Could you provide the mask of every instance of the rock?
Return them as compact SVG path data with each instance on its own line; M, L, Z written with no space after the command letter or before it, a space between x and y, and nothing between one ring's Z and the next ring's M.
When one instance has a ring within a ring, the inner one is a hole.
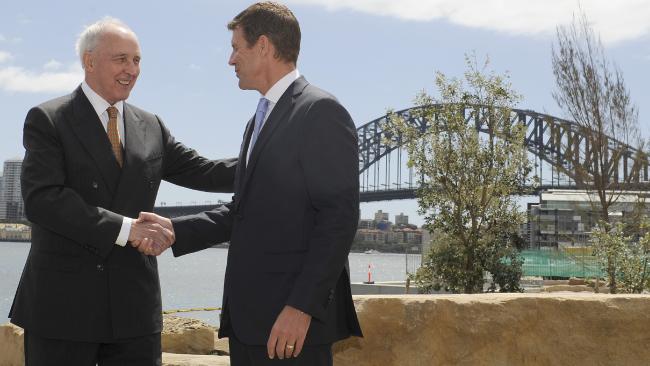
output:
M584 285L586 284L585 279L581 278L572 278L574 277L570 278L568 284L571 285Z
M165 366L230 366L229 356L205 355L189 355L169 353L163 353L162 358L162 365Z
M566 280L543 280L543 284L544 286L563 285L568 285L570 281Z
M534 366L549 365L647 365L650 355L648 330L650 326L650 295L613 295L588 293L546 294L523 294L355 296L355 304L365 338L354 337L334 344L334 364L338 366L398 366L443 365L475 366L500 365Z
M607 281L605 281L601 279L589 279L587 280L586 281L586 285L594 289L594 292L599 293L609 293L610 291ZM596 285L598 285L598 289L596 289Z
M207 355L213 352L215 348L215 328L201 321L193 319L166 315L163 317L162 348L163 352L183 354Z
M24 366L24 345L23 341L24 337L24 333L23 329L12 324L9 323L0 325L0 366Z
M220 339L217 338L215 341L213 354L222 355L229 355L229 342L228 338L224 338Z
M543 292L594 292L594 289L586 285L553 285L551 286L544 286L542 289Z

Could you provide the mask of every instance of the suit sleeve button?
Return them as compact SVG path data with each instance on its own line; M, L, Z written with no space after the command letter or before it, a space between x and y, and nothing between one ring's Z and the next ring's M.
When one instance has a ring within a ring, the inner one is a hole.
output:
M102 271L104 270L104 266L101 264L97 264L96 268L98 271Z
M98 187L98 183L95 181L92 182L92 187L93 189L97 189Z

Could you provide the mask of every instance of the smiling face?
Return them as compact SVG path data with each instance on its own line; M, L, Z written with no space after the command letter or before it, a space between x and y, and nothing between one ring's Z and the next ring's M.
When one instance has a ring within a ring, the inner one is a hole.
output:
M244 36L244 33L241 27L237 27L233 30L232 37L232 51L228 64L234 66L236 74L239 80L239 88L245 90L257 90L263 93L265 92L261 84L263 71L262 72L263 59L260 50L260 43L259 39L254 45L249 45Z
M127 99L140 73L140 49L137 39L130 31L117 27L111 27L101 35L94 50L84 53L85 79L88 85L105 100L112 105L119 101Z

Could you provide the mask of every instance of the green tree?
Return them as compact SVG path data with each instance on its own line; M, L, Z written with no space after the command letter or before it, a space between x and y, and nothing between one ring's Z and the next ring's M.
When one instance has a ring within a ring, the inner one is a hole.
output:
M424 292L443 287L452 292L474 293L483 291L485 272L490 272L502 291L519 291L521 264L513 240L524 217L517 209L512 194L523 189L530 167L524 144L525 125L513 122L511 108L521 97L512 90L508 76L486 71L490 60L479 66L474 55L466 57L467 70L463 79L449 78L438 71L435 83L441 98L437 100L423 92L416 97L417 117L428 121L428 128L424 131L395 114L390 114L387 127L393 141L401 142L409 154L409 163L423 178L417 196L420 214L424 214L427 228L438 235L422 267L414 277L416 283Z
M627 235L625 223L619 222L612 226L602 220L592 233L591 239L594 249L594 253L609 278L616 278L617 292L632 293L639 293L650 287L649 269L650 255L650 221L645 217L641 222L636 235Z

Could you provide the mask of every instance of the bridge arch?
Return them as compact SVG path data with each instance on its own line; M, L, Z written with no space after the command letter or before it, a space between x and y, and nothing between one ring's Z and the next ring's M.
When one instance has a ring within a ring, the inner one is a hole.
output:
M510 122L524 125L526 129L524 144L527 150L535 159L535 173L542 181L539 188L564 188L575 189L576 169L570 163L577 161L584 167L589 174L593 174L594 164L593 151L588 138L589 130L572 121L567 120L529 110L513 109L510 114ZM403 159L402 154L402 142L399 137L388 134L384 128L389 115L384 115L357 128L359 151L359 166L361 189L361 200L365 202L392 199L414 198L418 181L414 181L413 172L409 171L409 182L402 182L402 170L393 168L392 171L397 171L396 183L391 183L391 156L396 152L400 165ZM642 151L609 137L608 142L609 158L614 167L613 178L616 182L631 182L636 184L636 188L642 187L648 190L648 155ZM424 107L414 107L394 112L409 124L424 132L429 128L429 121L420 113ZM473 123L479 132L487 133L487 129L481 122L487 108L483 106L467 106L463 111L466 122ZM551 173L550 179L543 180L545 171ZM384 169L380 167L382 160L389 160ZM435 104L432 108L441 108L442 104Z

